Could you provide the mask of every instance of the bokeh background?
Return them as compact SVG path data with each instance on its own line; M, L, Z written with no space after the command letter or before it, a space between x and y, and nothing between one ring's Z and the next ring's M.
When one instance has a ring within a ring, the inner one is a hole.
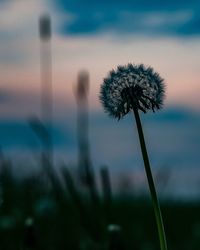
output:
M127 115L120 121L112 119L105 114L99 100L99 90L104 78L110 70L128 63L143 64L154 68L166 81L166 97L163 109L155 113L141 114L146 139L156 185L161 203L169 249L198 250L200 243L200 220L199 216L200 202L200 151L200 56L200 2L196 0L170 0L166 1L154 0L44 0L0 0L0 248L4 250L29 249L75 249L79 250L94 249L124 250L129 249L151 250L159 249L156 227L151 204L133 115ZM91 173L84 179L79 175L81 171L87 170ZM41 28L41 17L48 22ZM114 225L115 231L109 231L109 225Z
M199 196L200 176L199 164L200 160L199 150L200 146L200 116L199 109L200 99L199 70L200 66L199 53L199 26L200 22L198 13L200 6L198 1L141 1L88 1L37 0L19 1L0 0L0 79L1 83L0 88L0 136L1 146L4 152L22 164L26 158L31 158L34 151L37 155L39 144L25 121L32 115L41 115L40 45L38 26L38 22L40 15L46 13L51 16L52 26L52 38L51 43L52 53L53 113L53 131L55 158L69 163L76 164L77 155L76 116L75 86L77 81L77 73L81 70L87 70L90 75L89 102L90 108L90 141L92 160L95 166L107 164L116 176L128 171L129 175L137 176L136 181L139 186L143 175L142 165L134 123L132 115L125 117L122 121L118 122L107 117L104 113L98 98L100 86L108 71L116 68L118 64L141 63L154 67L166 81L166 98L163 110L153 114L142 115L152 164L156 172L165 171L169 174L168 192L173 196L191 198ZM30 167L24 170L26 174L30 172Z

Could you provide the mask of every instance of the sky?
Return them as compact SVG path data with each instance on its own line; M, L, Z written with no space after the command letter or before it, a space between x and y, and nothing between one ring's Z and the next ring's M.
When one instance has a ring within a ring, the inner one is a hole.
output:
M39 17L45 13L50 14L52 25L52 35L51 44L53 61L52 66L54 109L54 140L57 157L71 163L76 162L77 150L76 125L76 111L75 88L77 80L77 74L82 70L87 70L90 75L89 103L90 107L90 142L92 158L95 166L106 164L117 171L137 169L142 165L135 128L134 121L131 115L118 122L109 118L104 113L98 98L100 86L103 80L111 69L115 69L119 65L130 63L150 65L165 79L166 87L166 97L164 109L154 114L147 114L142 116L152 161L156 169L164 166L173 167L178 171L183 168L187 176L191 169L198 169L200 158L198 150L200 146L200 134L199 130L200 120L200 86L199 82L200 74L200 61L199 57L200 45L200 3L196 0L185 1L177 0L162 1L156 0L106 0L64 0L0 0L0 138L2 149L14 157L24 158L22 152L28 152L37 148L39 144L27 124L27 119L33 115L41 116L40 44L38 26Z

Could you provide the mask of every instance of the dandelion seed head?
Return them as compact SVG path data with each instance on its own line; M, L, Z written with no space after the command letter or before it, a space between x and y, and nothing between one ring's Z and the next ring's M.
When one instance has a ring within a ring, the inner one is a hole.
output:
M161 108L163 103L165 86L164 88L164 81L157 72L156 72L150 67L146 67L142 64L137 65L129 64L124 66L118 66L116 70L111 70L108 75L104 80L101 86L100 95L100 100L106 112L111 116L120 119L130 111L134 109L143 111L145 113L149 110L154 111Z
M27 226L32 226L34 223L34 221L32 217L28 217L27 219L26 217L25 224Z
M109 224L107 228L108 231L111 232L120 232L121 231L121 227L119 225L115 224Z

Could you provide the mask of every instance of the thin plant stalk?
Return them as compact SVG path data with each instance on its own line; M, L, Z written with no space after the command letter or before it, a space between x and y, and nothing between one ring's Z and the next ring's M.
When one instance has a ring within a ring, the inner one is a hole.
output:
M49 15L48 14L44 14L40 17L39 22L40 44L40 57L41 79L41 110L42 120L45 126L48 133L47 135L48 135L46 142L43 149L43 153L48 159L52 164L53 162L53 145L51 133L52 129L53 117L53 102L52 69L52 62L51 39L52 35L51 26L51 19Z
M107 167L102 167L100 171L102 187L103 191L103 196L104 206L106 217L106 221L108 225L112 222L111 210L112 202L112 193L110 177L109 172Z
M88 132L89 134L88 109L88 102L89 80L89 75L87 71L81 71L78 76L77 93L77 104L78 109L77 124L78 139L79 153L79 170L81 181L89 190L91 198L92 204L94 206L94 210L98 211L99 203L99 199L98 194L94 172L90 157L89 139Z
M139 136L140 144L143 158L145 169L149 187L152 201L158 230L160 245L161 250L167 250L167 245L165 233L162 216L158 199L151 170L150 164L146 147L143 131L141 122L139 114L137 109L133 109L134 112L136 123Z

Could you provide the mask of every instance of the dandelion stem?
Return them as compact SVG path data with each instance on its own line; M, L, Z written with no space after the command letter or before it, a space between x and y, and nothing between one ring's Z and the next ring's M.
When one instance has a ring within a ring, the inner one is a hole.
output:
M137 109L133 109L134 112L136 123L139 136L140 144L143 158L146 174L150 191L152 201L155 215L158 231L160 243L160 246L161 250L167 250L167 245L164 227L163 223L162 216L159 203L157 196L153 178L152 174L149 160L145 142L142 126L139 114Z

